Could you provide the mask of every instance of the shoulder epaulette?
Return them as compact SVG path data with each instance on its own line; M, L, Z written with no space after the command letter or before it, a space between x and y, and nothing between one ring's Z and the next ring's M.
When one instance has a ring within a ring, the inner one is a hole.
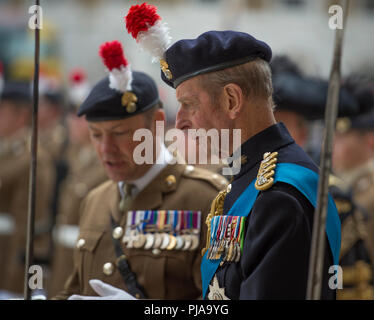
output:
M255 188L258 190L263 191L269 189L274 183L274 179L273 177L275 173L278 152L272 152L274 153L266 152L264 155L260 165L255 184Z
M224 177L218 174L202 168L196 167L192 165L187 165L183 173L183 176L194 179L198 179L203 180L208 182L218 190L218 191L223 189L229 184L228 180Z

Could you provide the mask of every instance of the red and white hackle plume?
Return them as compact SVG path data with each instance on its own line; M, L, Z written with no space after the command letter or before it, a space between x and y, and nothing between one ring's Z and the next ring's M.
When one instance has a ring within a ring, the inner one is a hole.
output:
M161 22L161 17L156 13L157 9L156 7L145 3L131 6L125 18L126 27L129 34L130 33L140 46L143 49L149 52L152 56L154 62L164 58L164 53L169 47L171 43L171 38L169 35L169 29L164 22Z
M86 74L85 73L83 69L77 68L73 69L70 73L69 80L69 96L70 100L74 105L79 106L81 105L88 95L90 90L90 86L87 80Z
M132 72L129 64L124 55L123 49L121 43L115 40L115 41L103 43L100 47L99 54L103 61L109 72L109 83L110 88L114 89L123 93L131 90L132 78Z

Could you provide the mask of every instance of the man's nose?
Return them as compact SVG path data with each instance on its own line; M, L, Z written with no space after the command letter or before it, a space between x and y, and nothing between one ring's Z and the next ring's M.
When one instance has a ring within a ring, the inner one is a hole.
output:
M112 138L108 136L104 136L100 144L100 149L101 153L106 154L110 154L114 153L117 149L116 143L115 142Z
M178 129L187 129L191 128L191 122L189 118L189 114L186 109L185 109L181 107L178 110L176 117L176 123L175 127Z

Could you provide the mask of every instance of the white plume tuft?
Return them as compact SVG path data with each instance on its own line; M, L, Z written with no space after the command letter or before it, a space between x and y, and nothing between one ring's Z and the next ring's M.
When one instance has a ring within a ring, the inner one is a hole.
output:
M114 68L109 74L109 83L110 81L109 87L118 91L122 92L131 91L132 87L132 73L131 69L130 64L126 66L128 67L121 66L121 69Z
M164 58L164 52L170 47L171 43L171 38L169 34L169 29L166 24L158 20L155 24L146 31L140 31L136 39L142 49L148 51L152 56L152 62L158 62L159 60Z

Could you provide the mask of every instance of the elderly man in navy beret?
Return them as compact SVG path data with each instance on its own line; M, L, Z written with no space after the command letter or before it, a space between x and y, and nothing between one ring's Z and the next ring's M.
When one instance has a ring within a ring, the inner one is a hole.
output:
M167 36L160 36L165 27L154 7L143 4L131 7L126 19L127 28L141 46L149 49L154 57L159 59L162 71L161 76L165 83L176 89L176 96L180 104L176 121L177 128L184 130L195 129L241 129L241 154L230 145L230 151L233 159L242 159L240 171L233 176L231 184L213 201L211 213L207 218L208 237L201 267L203 287L203 297L207 299L305 299L306 295L314 210L316 203L316 193L318 181L318 168L302 149L296 144L282 123L276 123L273 113L272 82L269 64L273 52L267 44L246 33L231 31L208 31L193 39L182 39L171 45ZM324 258L322 289L322 299L335 299L336 287L329 285L329 267L338 263L340 247L340 223L334 203L330 196L326 229L326 247ZM159 47L155 48L155 39L160 39Z

